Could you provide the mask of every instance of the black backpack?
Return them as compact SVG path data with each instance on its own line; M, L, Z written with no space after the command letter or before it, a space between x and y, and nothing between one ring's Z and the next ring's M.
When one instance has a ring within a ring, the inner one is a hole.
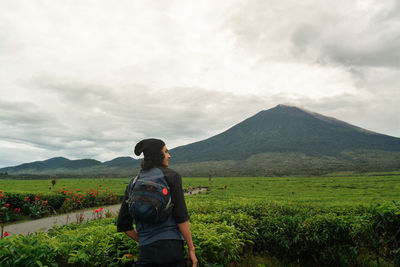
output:
M156 224L165 221L171 212L174 205L171 200L170 190L164 178L160 183L160 179L157 179L157 182L147 178L147 180L139 179L139 175L132 179L128 186L129 196L128 200L126 200L131 217L140 221L151 224Z

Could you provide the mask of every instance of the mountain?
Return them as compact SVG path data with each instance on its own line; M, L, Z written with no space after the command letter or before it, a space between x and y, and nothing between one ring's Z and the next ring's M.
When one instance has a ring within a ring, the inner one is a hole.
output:
M322 155L335 156L344 151L352 151L361 149L391 151L400 151L400 138L397 138L368 131L339 120L308 111L295 107L283 105L279 105L271 109L260 112L236 125L222 133L202 141L179 147L171 150L173 162L178 163L201 161L236 160L243 160L253 155L266 152L273 152L286 153L291 152L314 156Z
M101 162L93 159L82 159L78 160L71 160L67 162L61 166L59 167L68 169L75 168L86 168L90 167L101 166L102 164Z
M137 170L139 165L139 160L136 160L130 157L120 157L113 160L102 163L102 162L92 159L87 159L71 160L61 157L55 157L47 160L21 164L17 166L4 168L0 169L0 173L17 174L38 174L53 175L60 174L66 176L72 175L73 176L78 176L82 175L85 176L89 175L102 176L106 175L109 176L122 175L120 174L130 175L132 169Z
M219 134L204 140L169 150L171 155L170 166L186 176L206 176L210 175L227 176L304 174L319 174L340 171L379 171L400 170L400 138L393 137L369 131L339 120L292 106L279 105L271 109L262 111ZM74 160L69 160L65 158L53 158L48 160L23 164L18 166L0 169L0 173L19 174L25 173L36 174L53 174L99 176L131 176L139 170L140 160L136 160L130 157L120 157L103 163L92 159Z
M0 169L0 172L13 172L17 170L23 170L38 171L42 171L60 168L61 167L65 164L71 160L69 160L63 157L56 157L47 160L41 161L37 161L29 163L25 163L14 167L8 167Z
M136 165L138 164L138 160L136 160L130 157L119 157L109 161L103 163L106 165L112 167L126 167Z

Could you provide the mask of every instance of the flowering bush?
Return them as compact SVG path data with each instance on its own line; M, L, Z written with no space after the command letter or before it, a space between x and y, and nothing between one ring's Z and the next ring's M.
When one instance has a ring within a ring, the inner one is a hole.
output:
M93 212L93 217L94 215L95 219L101 219L103 216L103 210L101 206L99 209L95 209Z
M80 189L76 193L74 189L68 190L64 188L59 188L59 193L65 195L66 199L60 209L64 212L72 211L73 210L91 207L104 205L115 204L119 203L119 197L113 192L107 188L104 190L100 190L99 188L95 189L89 188L84 195L80 194Z
M44 200L40 198L40 194L37 194L32 201L29 197L25 197L26 202L24 205L24 209L25 211L30 217L35 218L39 218L44 216L50 214L50 207L48 203L48 200Z
M62 213L80 209L93 207L120 203L120 197L106 187L105 189L95 188L97 189L90 188L85 191L77 190L73 189L69 190L64 187L58 190L56 194L43 195L39 194L32 194L10 193L6 195L3 191L0 191L0 224L4 225L4 223L17 220L23 215L33 218L39 218L54 213ZM102 218L102 213L100 209L97 213L100 213ZM99 214L94 215L99 216Z
M1 226L0 238L3 238L3 236L8 236L8 232L3 233L5 223L16 220L20 215L21 209L19 208L12 208L10 203L6 203L8 202L8 196L2 191L0 191L0 228Z

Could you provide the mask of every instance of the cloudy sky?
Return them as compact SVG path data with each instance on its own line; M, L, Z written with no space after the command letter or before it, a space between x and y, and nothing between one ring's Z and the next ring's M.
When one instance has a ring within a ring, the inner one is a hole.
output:
M117 1L93 0L58 1L50 0L5 0L0 3L0 168L62 155L70 159L91 158L106 161L119 156L133 156L133 146L144 137L162 137L170 148L207 138L223 131L260 111L282 104L294 105L348 122L363 128L400 138L400 0L329 1L311 0L206 0L198 1L176 0L148 1L126 0Z

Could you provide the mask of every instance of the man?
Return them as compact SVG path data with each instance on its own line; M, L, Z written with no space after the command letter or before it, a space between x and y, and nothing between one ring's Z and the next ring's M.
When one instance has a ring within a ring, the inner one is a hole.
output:
M139 242L140 251L138 259L136 263L136 267L148 267L152 266L163 267L181 267L185 266L184 256L183 239L186 241L188 248L188 266L192 261L192 266L197 266L197 260L188 221L189 217L182 188L182 179L180 175L173 170L168 168L168 162L171 157L165 144L162 140L153 138L140 141L135 147L135 153L138 157L143 152L144 157L138 177L138 181L157 181L168 185L173 205L174 205L171 213L167 215L167 219L154 224L141 221L140 218L132 218L129 212L129 208L126 202L129 198L129 191L127 186L124 199L121 206L117 224L117 232L124 232L135 241ZM132 228L133 219L135 219L136 230Z

